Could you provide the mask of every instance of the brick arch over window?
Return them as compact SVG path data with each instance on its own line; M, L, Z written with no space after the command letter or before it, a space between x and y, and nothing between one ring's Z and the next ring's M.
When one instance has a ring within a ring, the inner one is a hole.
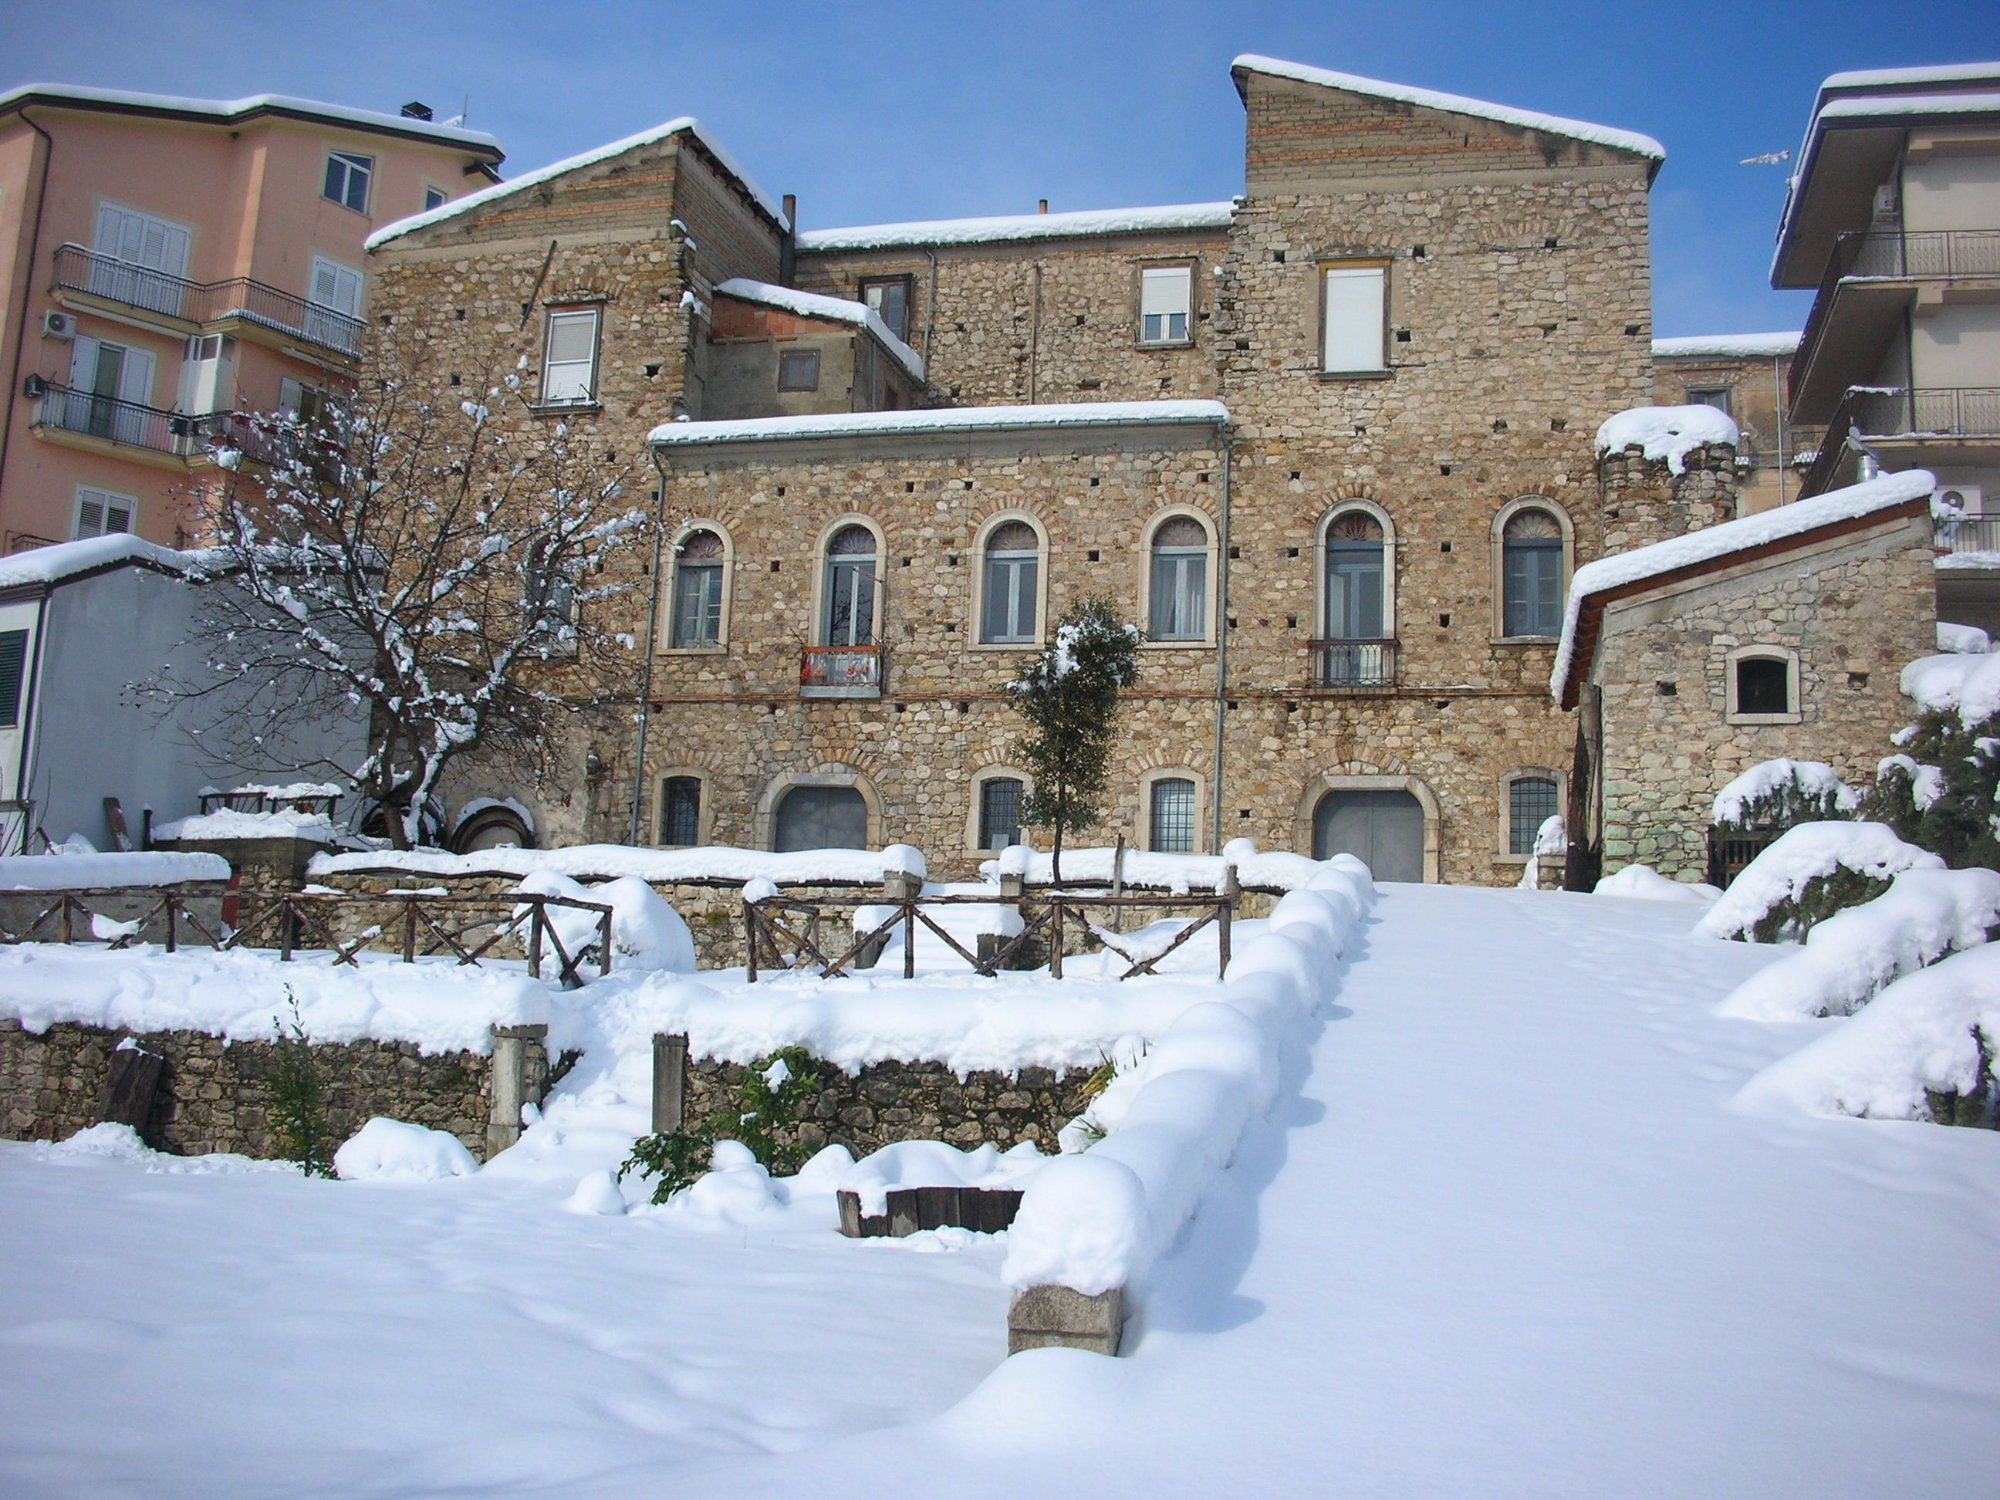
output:
M972 592L972 640L983 646L1035 646L1046 638L1049 545L1046 532L1039 520L1027 511L1009 509L989 517L974 537Z
M1562 611L1574 565L1574 527L1566 511L1556 501L1536 494L1514 498L1497 511L1491 529L1493 608L1493 631L1495 640L1547 640L1560 635Z
M1294 848L1305 853L1313 853L1316 827L1328 796L1343 793L1374 794L1401 794L1412 801L1421 815L1422 824L1418 854L1422 881L1435 884L1441 877L1441 810L1434 792L1419 778L1402 774L1329 771L1307 780L1295 817Z
M790 794L796 791L810 792L837 789L850 789L859 796L865 810L865 831L859 834L864 842L854 847L879 848L884 845L882 800L873 780L864 773L849 766L830 764L809 772L786 772L772 778L758 798L755 815L754 832L757 848L776 849L781 817Z
M1523 767L1502 774L1497 819L1497 857L1503 861L1520 864L1525 863L1542 820L1549 815L1568 816L1567 775L1551 768Z
M1140 616L1145 625L1146 643L1185 647L1214 644L1216 615L1217 535L1213 520L1204 512L1192 506L1173 506L1154 515L1143 530L1140 564Z

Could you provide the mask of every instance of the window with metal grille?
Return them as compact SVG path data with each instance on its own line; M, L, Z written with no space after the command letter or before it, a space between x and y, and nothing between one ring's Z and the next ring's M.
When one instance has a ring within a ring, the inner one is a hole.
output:
M979 849L1003 849L1020 843L1022 782L1013 777L993 777L980 784Z
M721 538L709 530L696 530L683 539L678 550L674 583L674 611L670 642L675 649L719 645L724 554Z
M0 632L0 727L9 728L18 727L20 720L21 695L24 677L26 647L29 633L25 630Z
M1185 515L1167 518L1153 533L1150 564L1148 632L1152 639L1163 641L1199 641L1205 637L1208 534L1199 522Z
M1194 848L1195 812L1195 787L1193 781L1183 778L1163 778L1152 783L1150 802L1149 848L1155 852L1192 853Z
M1790 701L1790 663L1784 657L1742 657L1736 661L1736 714L1787 714L1793 711Z
M1038 537L1026 522L1010 521L996 529L988 539L984 561L983 604L980 639L985 643L1031 643L1037 636Z
M1563 599L1563 545L1561 527L1552 514L1538 509L1526 509L1509 518L1502 537L1503 634L1508 637L1552 637L1560 634Z
M660 845L688 847L699 843L700 779L690 776L674 776L663 780L661 796Z
M1547 819L1558 814L1558 786L1554 779L1541 777L1518 777L1509 784L1509 854L1528 857L1534 853L1537 833Z

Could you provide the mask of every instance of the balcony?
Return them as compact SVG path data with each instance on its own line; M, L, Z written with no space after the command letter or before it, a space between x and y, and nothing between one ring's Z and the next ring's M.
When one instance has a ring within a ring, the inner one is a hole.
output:
M1788 395L1792 420L1806 424L1823 420L1847 388L1869 377L1912 303L1940 303L1955 291L1987 297L2000 295L2000 230L1956 230L1952 231L1858 231L1842 235L1835 244L1791 368Z
M884 673L883 649L875 645L806 647L802 652L800 674L800 696L806 698L877 698L881 696Z
M59 385L44 385L41 390L30 423L31 428L57 431L95 439L118 446L183 457L201 446L193 437L194 418Z
M1337 691L1384 691L1395 688L1398 671L1398 646L1394 639L1312 641L1308 643L1310 688Z
M1931 463L1988 462L2000 455L2000 387L1944 388L1892 388L1856 387L1849 389L1835 411L1824 442L1801 487L1801 498L1817 495L1851 479L1855 456L1844 441L1850 430L1885 457L1896 453Z
M145 312L185 325L185 333L233 322L269 329L355 360L360 357L365 329L364 321L246 277L213 283L199 283L172 276L73 245L64 245L56 251L55 288Z
M1958 556L1973 554L2000 555L2000 516L1964 516L1955 522L1938 522L1936 530L1936 546L1940 553Z

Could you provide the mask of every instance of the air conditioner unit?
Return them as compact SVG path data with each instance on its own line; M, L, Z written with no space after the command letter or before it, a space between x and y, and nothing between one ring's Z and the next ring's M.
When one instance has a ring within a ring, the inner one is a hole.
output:
M73 315L62 311L52 309L43 311L41 321L41 333L46 337L65 340L73 338L75 334L75 319Z
M1983 489L1979 486L1959 484L1941 488L1938 496L1944 503L1956 507L1967 519L1984 516Z
M1873 218L1878 221L1887 220L1895 220L1900 218L1900 208L1898 191L1894 184L1882 184L1875 189L1873 201Z

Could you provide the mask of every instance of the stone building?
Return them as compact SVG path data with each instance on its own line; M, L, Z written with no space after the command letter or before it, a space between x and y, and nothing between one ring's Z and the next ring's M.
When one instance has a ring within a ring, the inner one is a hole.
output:
M1654 540L1681 523L1656 485L1607 504L1590 438L1605 415L1644 402L1652 386L1646 194L1663 152L1638 135L1256 57L1231 69L1247 118L1243 192L1228 203L802 232L693 121L682 120L392 227L372 240L385 328L456 373L524 365L533 421L569 421L623 457L649 445L659 473L660 566L633 558L624 629L654 645L567 750L574 773L563 786L510 786L468 775L454 797L513 795L537 809L539 836L782 846L905 840L961 871L1018 834L1018 730L1003 688L1071 601L1101 593L1149 633L1121 732L1112 811L1094 838L1197 851L1246 835L1267 846L1360 852L1387 878L1513 881L1542 818L1564 804L1574 730L1545 692L1570 571L1612 545Z
M1910 710L1897 685L1903 665L1934 650L1935 615L1927 608L1932 576L1931 475L1912 470L1603 559L1578 571L1550 686L1558 703L1580 711L1571 808L1572 875L1639 862L1681 879L1705 879L1710 803L1727 783L1759 762L1780 757L1828 761L1850 784L1866 784Z
M1653 401L1660 406L1706 404L1725 412L1737 425L1741 434L1735 459L1739 514L1756 514L1800 497L1801 470L1816 454L1823 428L1795 428L1787 422L1784 390L1799 337L1797 333L1669 337L1653 341Z

